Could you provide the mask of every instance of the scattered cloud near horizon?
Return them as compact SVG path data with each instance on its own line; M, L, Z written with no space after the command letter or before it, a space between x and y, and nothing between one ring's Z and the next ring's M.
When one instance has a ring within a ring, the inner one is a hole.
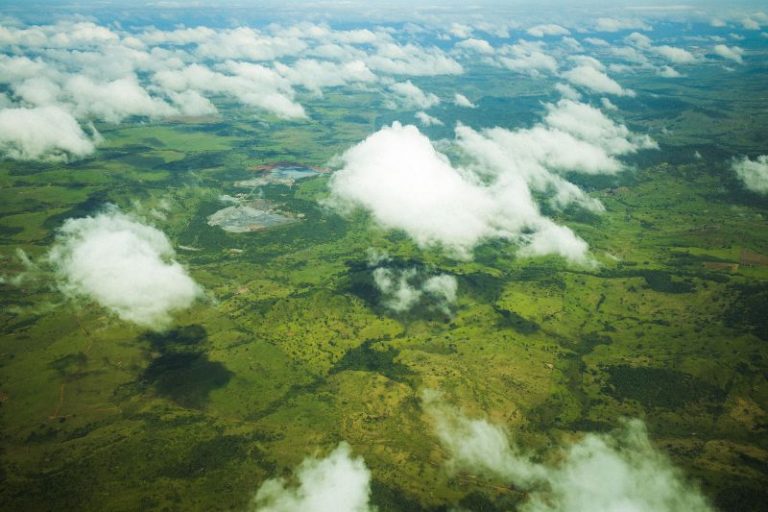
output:
M71 298L84 297L93 300L122 319L150 329L161 330L171 325L173 312L188 308L203 295L202 289L189 275L182 265L174 259L175 253L168 238L163 232L113 208L94 216L67 220L58 231L56 240L48 256L58 278L60 291Z

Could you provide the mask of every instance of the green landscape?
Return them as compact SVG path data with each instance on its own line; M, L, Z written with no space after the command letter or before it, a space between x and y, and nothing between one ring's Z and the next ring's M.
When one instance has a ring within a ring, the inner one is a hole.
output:
M482 236L467 255L433 239L423 242L408 225L397 227L360 202L352 210L338 207L338 174L354 168L350 149L395 124L416 125L413 108L372 87L332 86L317 94L303 90L294 97L306 109L306 118L292 120L214 92L209 97L217 113L192 116L128 116L120 122L91 117L100 139L94 152L77 158L16 158L6 147L0 168L0 510L261 510L253 498L266 480L280 478L295 486L295 469L308 457L323 458L344 441L370 470L370 511L443 511L562 510L532 505L537 491L492 471L472 470L441 439L425 393L438 392L447 406L501 429L541 467L558 467L568 447L586 436L618 436L630 418L641 419L654 450L716 511L763 511L768 491L768 196L745 186L734 171L734 162L768 153L768 38L746 32L744 62L724 72L722 62L710 57L686 68L683 78L666 79L650 71L612 72L620 83L637 94L610 97L615 111L603 110L632 134L647 135L656 143L621 156L622 170L614 173L562 172L558 175L604 205L604 212L573 203L563 208L550 201L554 188L530 189L543 217L568 228L589 246L583 260L527 250L529 227L508 236ZM103 216L124 216L164 233L173 248L171 257L200 288L190 306L173 310L171 320L134 321L96 296L73 291L51 248L64 243L67 220ZM477 131L497 127L510 131L532 129L563 102L550 74L518 74L483 61L467 59L462 74L410 77L409 82L443 100L428 111L443 123L418 128L456 168L474 169L478 163L453 140L457 123ZM241 231L222 230L210 217L231 206ZM669 39L678 25L666 22L647 36ZM477 108L453 104L454 91L461 91ZM277 220L274 226L247 220L255 212ZM596 46L593 57L611 62L607 47ZM440 278L455 283L455 289L429 288ZM3 92L14 99L14 84L2 83ZM600 94L580 100L600 107ZM276 168L284 179L262 178Z

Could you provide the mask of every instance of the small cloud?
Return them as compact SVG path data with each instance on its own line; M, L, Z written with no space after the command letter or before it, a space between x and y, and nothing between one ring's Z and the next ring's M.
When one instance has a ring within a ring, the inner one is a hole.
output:
M55 269L61 291L71 297L88 297L116 314L122 319L150 329L163 329L170 325L172 312L187 308L202 295L202 289L174 258L175 253L166 235L154 227L146 225L114 209L92 217L68 219L58 231L56 241L49 254L49 260Z
M456 43L455 48L474 52L487 55L492 55L495 51L488 41L480 39L470 38L471 39L466 39Z
M439 119L435 117L430 115L423 111L415 113L415 117L419 120L422 125L426 127L433 126L442 126L444 123Z
M597 19L594 27L597 32L616 32L626 30L638 30L649 31L654 29L642 20L636 19L621 19L602 17Z
M619 96L635 96L634 91L622 87L605 73L588 65L582 65L563 73L562 76L573 84L601 94L611 94Z
M652 51L670 62L677 64L690 64L696 62L697 58L690 52L684 49L665 45L652 47Z
M398 269L381 266L374 269L372 273L375 285L382 296L384 306L397 313L402 313L410 310L418 304L422 303L431 309L436 309L449 316L456 301L458 286L456 277L446 274L440 274L427 276L417 268Z
M742 29L743 28L746 30L759 30L761 29L761 25L755 20L749 17L747 17L741 20Z
M440 99L433 93L426 93L409 80L408 81L396 83L389 86L389 90L395 94L400 105L405 108L422 109L428 109L440 103Z
M734 61L741 64L743 61L742 56L744 52L743 49L737 46L729 46L722 44L714 46L713 50L717 55L725 59Z
M609 43L603 39L600 38L588 37L583 40L583 41L594 46L603 47L609 46Z
M617 111L618 107L607 98L601 98L601 104L604 109L611 111Z
M662 77L669 78L677 78L682 76L678 71L673 68L669 66L663 66L657 70L657 74Z
M753 161L746 157L741 159L737 159L732 162L731 167L748 190L762 194L768 194L768 155L760 155Z
M465 96L459 93L455 93L454 98L454 104L460 107L467 108L476 108L476 105L472 102Z
M284 479L280 478L267 480L262 484L252 502L250 510L257 512L373 512L375 508L370 503L370 492L371 474L362 458L352 456L350 446L345 442L341 442L336 449L324 458L306 458L295 471L294 479L296 485L292 486Z
M540 24L542 25L537 25L528 29L526 32L532 36L541 38L547 36L565 36L570 35L571 32L567 29L559 25L555 24Z
M562 83L556 83L554 87L561 95L564 98L578 101L581 97L581 95L575 88L570 85Z
M717 28L727 27L727 23L723 20L719 18L713 18L710 22L710 26Z

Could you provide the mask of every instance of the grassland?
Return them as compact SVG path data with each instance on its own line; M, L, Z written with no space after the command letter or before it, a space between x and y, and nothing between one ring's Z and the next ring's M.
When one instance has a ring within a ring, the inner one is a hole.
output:
M452 402L502 424L531 449L541 449L579 433L612 429L626 416L644 418L655 443L691 474L722 510L758 510L765 504L768 479L768 268L749 254L768 255L767 201L743 190L727 167L731 155L767 151L739 121L753 107L737 76L721 84L716 133L700 122L712 100L690 93L696 76L665 92L648 83L658 96L686 98L673 104L659 100L626 110L627 123L638 132L649 131L661 141L661 150L637 155L629 172L610 178L571 177L605 203L608 212L598 217L574 211L556 215L590 243L598 268L573 268L554 258L520 259L511 245L495 242L478 248L474 262L456 261L439 252L418 250L402 233L383 232L361 213L345 219L321 206L327 176L264 188L266 198L306 217L302 222L259 233L231 234L205 224L207 216L221 207L217 196L236 192L233 183L253 176L248 167L282 161L319 165L392 119L410 120L401 113L384 110L372 94L331 92L311 103L311 123L289 123L234 112L224 120L99 127L107 140L94 157L65 165L0 161L0 259L6 280L1 284L0 407L0 508L6 510L242 510L264 478L285 475L308 454L325 452L346 439L374 472L373 500L381 510L442 510L454 503L480 510L510 510L524 495L502 484L464 474L449 476L441 466L446 457L419 406L418 393L425 387L441 389ZM68 303L56 291L43 258L63 220L96 212L108 202L143 216L165 231L179 248L178 257L207 291L208 299L178 316L175 328L163 334L145 332L113 317L95 303ZM387 250L397 265L417 264L458 277L460 298L452 315L419 312L397 315L381 307L364 264L369 246ZM529 124L543 95L501 82L499 73L486 69L478 111L439 107L448 127L455 118L473 126ZM669 137L660 135L660 118L675 126ZM431 87L439 93L456 85L439 79ZM444 127L429 129L431 137L448 136ZM768 127L764 112L750 121ZM492 111L499 117L483 120L479 113ZM20 249L36 264L24 265Z

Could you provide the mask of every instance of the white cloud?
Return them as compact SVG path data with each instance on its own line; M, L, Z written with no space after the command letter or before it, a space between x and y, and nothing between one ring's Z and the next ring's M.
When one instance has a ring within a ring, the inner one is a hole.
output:
M677 78L682 76L678 71L673 68L669 66L663 66L657 70L657 75L667 78Z
M70 113L56 106L33 108L9 108L0 110L0 155L9 158L21 160L66 160L72 157L83 157L95 151L94 139L89 137Z
M603 32L616 32L626 30L641 30L648 31L652 30L652 27L643 21L638 19L621 19L602 17L597 19L594 27L596 31Z
M426 93L409 80L408 81L396 83L389 86L389 90L395 94L399 104L405 108L422 109L428 109L440 103L440 99L433 93Z
M226 94L236 98L242 103L262 109L284 118L305 118L306 114L302 106L293 99L294 93L288 80L273 70L257 64L229 61L221 65L221 69L231 74L226 74L212 70L199 64L192 64L180 70L158 72L153 77L153 81L164 90L181 93L189 90L212 94Z
M455 93L454 98L454 104L460 107L469 108L476 108L476 105L470 101L467 97L459 93Z
M528 29L527 33L535 37L555 36L559 36L570 35L570 31L562 26L555 24L540 24L542 25L537 25Z
M543 44L521 40L517 43L513 45L506 45L499 50L498 62L506 68L514 71L536 75L540 72L556 73L558 65L556 59L545 52Z
M621 96L633 96L636 94L631 90L625 89L605 73L591 66L586 65L582 65L562 73L563 77L573 84L601 94L611 94Z
M576 205L597 212L603 211L603 205L560 175L570 172L593 174L610 174L622 171L623 165L616 157L657 146L649 137L632 135L625 126L615 123L594 107L569 100L549 105L543 122L531 128L512 131L499 128L477 131L462 125L457 126L454 145L462 154L466 167L456 167L414 127L396 123L379 131L349 150L341 157L342 169L331 177L331 204L342 209L361 207L370 211L377 222L386 228L404 230L421 246L440 245L459 257L469 257L474 246L487 239L502 238L519 244L523 255L557 254L575 263L589 263L587 244L567 228L559 226L541 214L531 191L542 192L556 209Z
M762 155L757 157L754 161L746 157L732 161L732 168L748 190L763 194L768 194L768 155Z
M710 22L710 26L717 28L727 27L727 23L723 20L718 18L713 18Z
M451 315L451 308L456 302L458 284L455 277L447 274L441 274L426 276L416 268L398 269L379 266L373 270L374 284L382 295L382 303L388 308L398 313L408 311L420 303L426 304L428 308L436 309L447 315Z
M436 434L449 454L448 468L453 471L460 470L473 472L495 478L525 490L528 499L519 505L520 512L609 512L620 511L689 512L710 512L714 510L698 490L688 483L680 471L672 465L668 458L653 447L643 424L638 420L626 422L622 430L609 434L587 434L578 441L563 446L554 463L535 462L535 458L509 439L508 434L503 429L484 420L469 418L459 410L442 402L440 395L431 390L422 394L424 409L433 422Z
M742 56L744 52L743 49L737 46L732 46L730 47L723 44L719 44L714 47L713 50L717 55L725 59L733 61L739 63L743 63Z
M375 53L366 57L366 64L374 71L398 75L422 76L447 75L461 74L464 70L460 64L436 47L426 48L410 43L403 45L390 42L377 45Z
M432 126L442 126L444 123L439 119L435 117L430 115L423 111L415 113L415 117L419 120L422 125L427 127Z
M95 216L67 220L57 233L56 241L49 254L49 260L53 265L60 280L59 288L68 296L83 296L91 298L123 319L151 329L161 329L170 325L172 313L190 306L202 293L201 287L193 281L182 266L174 260L174 251L166 235L155 228L141 223L114 209Z
M374 512L375 508L369 504L371 475L362 458L352 456L350 446L345 442L341 442L336 449L323 459L311 458L305 459L295 472L296 487L290 487L287 481L281 478L268 480L261 485L251 505L251 511L260 512Z
M652 47L652 51L669 61L675 64L690 64L696 62L697 58L691 53L684 49L665 45Z
M602 107L606 110L613 111L617 111L618 107L607 98L601 98L601 103Z
M749 17L745 18L741 20L742 27L746 30L760 30L761 26L757 21Z
M652 40L647 36L638 32L634 32L623 38L627 43L636 46L644 48L648 48L652 46Z
M466 39L459 42L454 45L455 48L469 51L487 55L492 55L495 51L488 41L482 39L470 38L471 39Z
M574 100L578 100L581 98L581 94L573 87L567 84L561 83L556 83L554 87L560 93L563 98Z
M588 43L594 46L604 47L609 46L609 43L603 39L600 38L588 37L584 39L584 42Z
M340 63L310 59L300 59L291 66L287 66L280 63L275 63L275 69L293 84L300 85L313 92L320 93L323 88L342 86L354 82L368 83L375 82L377 77L362 60L354 60Z

